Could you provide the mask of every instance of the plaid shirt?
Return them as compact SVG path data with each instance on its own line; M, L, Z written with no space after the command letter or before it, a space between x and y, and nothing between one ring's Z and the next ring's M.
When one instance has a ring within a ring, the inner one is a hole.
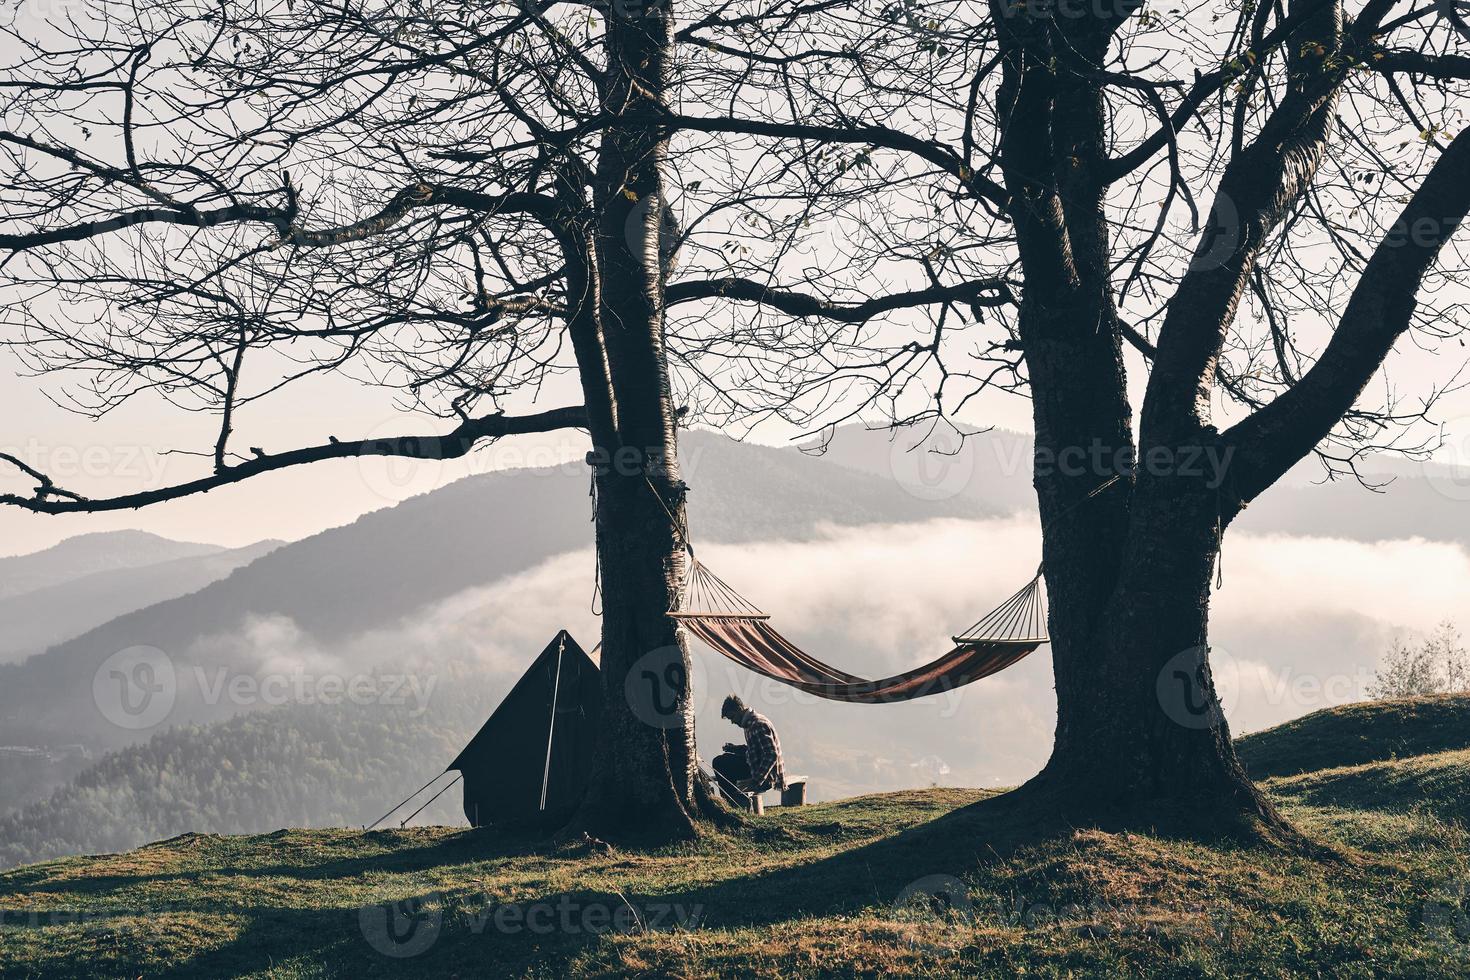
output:
M746 788L753 792L764 792L770 788L785 788L784 769L779 740L774 728L767 718L749 709L740 723L743 730L748 750L747 758L752 774Z

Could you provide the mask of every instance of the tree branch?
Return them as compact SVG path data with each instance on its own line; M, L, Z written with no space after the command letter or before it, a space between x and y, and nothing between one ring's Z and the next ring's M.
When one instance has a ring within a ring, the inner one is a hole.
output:
M1110 184L1134 171L1167 145L1193 119L1208 100L1241 74L1247 64L1262 60L1309 19L1332 7L1335 0L1313 0L1313 3L1299 3L1268 33L1257 43L1247 48L1219 67L1198 76L1175 110L1167 119L1166 126L1156 131L1126 153L1107 162L1104 177Z
M81 241L142 224L171 224L199 228L207 228L236 223L262 223L274 226L284 234L288 232L289 222L280 210L249 205L233 205L204 211L185 207L159 207L139 208L109 217L79 222L54 228L14 234L0 233L0 248L14 252L60 243Z
M938 303L962 301L982 306L1000 306L1015 301L1004 279L990 278L975 280L950 286L937 286L901 292L849 304L838 303L813 295L767 285L748 278L727 277L718 279L676 283L668 286L666 302L668 306L710 298L723 298L762 304L796 317L819 317L840 322L861 323L884 312Z
M278 229L281 243L310 248L328 247L364 238L387 231L415 209L447 205L478 213L531 213L546 223L557 222L559 205L552 197L528 192L493 194L436 184L417 184L398 191L375 215L346 225L316 229L296 227L292 210L239 204L204 211L187 205L139 208L118 215L43 230L14 234L0 233L0 249L18 251L66 242L80 241L141 224L156 223L205 228L235 223L263 223Z
M1342 12L1339 3L1324 8L1313 0L1297 0L1297 6L1314 12L1289 39L1287 91L1254 140L1231 159L1222 176L1207 227L1197 243L1192 262L1171 299L1158 336L1157 353L1140 414L1141 440L1149 445L1162 445L1187 437L1206 422L1218 358L1256 259L1267 239L1311 186L1325 152L1346 68L1344 59L1333 60L1342 46Z
M39 482L32 497L0 493L0 503L39 513L89 513L133 509L185 497L243 481L263 473L326 460L368 456L389 456L429 460L455 459L464 456L481 440L511 435L586 427L586 411L577 405L525 416L492 415L467 420L449 433L440 435L394 437L348 442L334 440L325 445L302 448L278 454L262 454L232 466L226 466L205 477L177 485L101 499L88 499L58 488L50 478L12 456L0 454L1 458Z
M1435 55L1411 50L1393 50L1383 49L1373 53L1364 64L1380 73L1405 73L1424 76L1442 80L1470 80L1470 56L1454 54Z
M832 126L723 117L699 117L670 113L660 117L660 121L675 129L704 132L722 132L830 143L851 143L869 145L913 154L956 178L972 193L990 202L1003 211L1009 206L1010 194L1003 186L969 169L960 156L944 144L887 127L875 125Z
M1465 129L1451 142L1372 255L1344 310L1332 338L1316 363L1286 392L1225 432L1224 439L1240 447L1232 485L1238 498L1246 502L1261 493L1330 434L1337 422L1347 413L1387 357L1398 338L1410 328L1422 281L1442 248L1470 212L1470 131Z

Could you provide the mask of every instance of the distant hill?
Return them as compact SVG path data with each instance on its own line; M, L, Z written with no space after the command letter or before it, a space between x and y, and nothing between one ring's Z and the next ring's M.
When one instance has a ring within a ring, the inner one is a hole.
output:
M363 826L424 784L453 759L511 687L518 675L452 667L439 681L423 711L418 704L294 704L246 713L208 724L183 724L157 732L145 742L115 749L81 766L69 759L68 781L8 812L0 805L0 868L70 854L129 849L151 840L187 832L257 833L283 826L304 827ZM886 718L869 720L861 733L842 740L831 734L836 725L798 716L780 728L791 769L811 774L814 801L850 795L855 787L909 788L942 779L935 756L916 769L909 759L923 759L923 744L937 745L948 730L951 743L973 754L976 732L954 732L931 704L892 705ZM416 819L415 823L463 824L461 790L454 787ZM729 736L720 730L702 737L707 747ZM536 746L510 744L505 752L540 751ZM0 779L5 778L5 756L0 752Z
M1370 541L1416 538L1470 545L1470 522L1465 519L1470 500L1470 473L1431 463L1418 463L1376 454L1359 462L1359 469L1373 489L1348 478L1323 483L1319 464L1308 458L1251 504L1232 526L1233 532L1276 533ZM964 430L963 439L953 428L922 426L896 431L849 426L834 431L826 440L807 443L803 450L841 465L894 482L918 498L936 501L968 499L1001 512L1035 513L1036 503L1032 482L1033 446L1031 436L1007 430Z
M321 742L309 707L270 712L271 722L231 720L238 706L182 698L171 716L173 753L190 761L189 781L176 787L138 753L125 765L113 760L156 732L121 730L99 711L92 687L99 663L123 648L144 644L166 651L179 667L250 675L280 660L349 674L409 661L439 676L445 650L464 651L469 633L500 657L455 682L474 705L461 718L453 704L436 695L433 715L413 721L425 732L457 733L470 717L482 718L550 630L565 624L581 637L593 636L588 478L585 466L497 472L464 480L274 551L199 590L110 620L19 664L0 667L0 745L86 747L95 759L153 784L157 794L132 795L113 828L125 845L169 828L218 829L184 820L189 813L242 830L275 822L325 825L379 804L387 783L369 783L359 758L399 758L396 770L422 782L439 758L420 752L415 727L401 728L402 744L368 734L400 732L390 718L350 723L360 742ZM775 607L796 582L778 562L806 543L820 550L831 526L863 529L855 552L832 547L804 570L860 573L840 599L815 592L793 637L855 671L923 654L931 640L978 609L933 603L928 583L964 581L958 603L1006 595L969 556L1004 548L1033 562L1034 533L1023 520L987 524L983 541L965 537L964 521L1034 510L1027 440L1009 433L981 433L964 443L973 463L958 455L914 456L888 443L888 434L840 431L827 456L739 443L704 432L686 433L683 453L695 541L727 562L732 542L758 544L739 584ZM1003 785L1044 762L1049 740L1050 663L1044 651L958 698L929 699L875 711L772 694L769 709L797 770L812 773L815 799L922 784ZM236 762L219 751L233 742L216 731L237 723L264 752L282 752L269 771L319 788L293 816L277 810L269 792L249 814L218 801L251 799L224 785ZM874 615L852 630L853 609L862 608L864 561L903 569L900 605L924 610L919 616ZM78 757L66 755L66 769L7 785L0 812L38 801L73 776ZM695 654L700 690L711 695L756 683L748 673L715 673L724 662L703 650ZM522 580L552 582L531 609L495 600ZM700 744L717 746L727 734L721 724L701 716ZM108 797L103 779L96 795L57 796L84 808ZM346 756L317 758L288 749L296 741ZM66 809L59 804L31 823L66 825ZM1386 499L1359 489L1343 510ZM1251 771L1260 777L1286 772L1258 762ZM260 742L262 723L274 726L275 742ZM1355 760L1334 756L1309 763L1336 766ZM1273 494L1316 493L1293 483ZM964 564L928 561L935 554L951 554ZM1295 625L1320 634L1334 622ZM1259 502L1248 514L1270 516ZM571 560L587 574L567 574ZM871 525L902 525L884 534ZM1351 527L1366 535L1371 520ZM1296 758L1295 746L1276 757Z
M1241 757L1253 779L1277 777L1470 748L1470 693L1363 702L1321 710L1262 732L1245 736L1237 742Z
M280 541L267 541L236 549L221 549L134 566L112 568L83 575L5 598L0 598L0 663L11 662L42 652L50 646L82 634L119 616L196 591L282 545Z
M447 685L432 715L359 705L293 705L245 714L206 726L180 726L161 732L147 742L111 752L41 801L0 817L0 868L61 855L128 849L144 842L206 828L213 833L258 833L281 826L323 827L368 825L442 769L484 721L484 703L494 700L480 677L466 687ZM418 822L462 823L461 796L456 788L423 813Z
M935 502L971 499L999 513L1033 512L1037 505L1032 483L1033 450L1031 436L1006 430L983 430L922 425L898 429L866 429L859 426L845 426L800 446L800 452L893 482L914 498Z
M1442 820L1462 828L1470 825L1470 750L1448 751L1310 772L1266 781L1266 786L1274 795L1314 806L1348 810L1372 810L1402 813L1427 812Z
M1289 804L1325 808L1337 812L1371 811L1407 815L1428 815L1447 824L1447 832L1460 835L1470 824L1470 693L1356 703L1323 710L1239 740L1238 747L1248 769L1274 797ZM1469 928L1462 938L1470 942Z
M1249 532L1270 532L1365 541L1416 539L1453 542L1470 548L1470 495L1455 488L1470 488L1470 483L1456 482L1437 476L1399 476L1386 479L1379 493L1350 480L1338 480L1328 484L1271 488L1252 504L1233 527Z
M227 549L216 545L173 541L147 532L125 530L85 534L73 537L45 550L25 555L0 558L0 600L57 585L99 572L133 569L177 559L220 553Z

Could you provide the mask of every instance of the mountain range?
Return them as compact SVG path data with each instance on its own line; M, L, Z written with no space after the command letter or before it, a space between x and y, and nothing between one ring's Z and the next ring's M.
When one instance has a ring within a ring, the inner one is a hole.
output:
M339 648L363 633L392 625L452 595L521 573L550 558L591 545L591 504L585 467L505 471L471 477L268 553L192 593L126 613L19 663L0 666L0 743L80 742L105 748L138 740L100 715L92 701L92 678L101 663L118 651L143 645L165 651L176 667L217 665L218 656L203 641L246 631L252 622L287 620L312 645ZM698 539L712 541L795 540L811 537L820 526L904 523L937 517L985 517L988 511L976 498L928 502L905 493L891 482L788 451L738 443L721 436L693 432L685 439L684 474L690 486L690 520ZM207 721L222 715L207 705L184 703L170 719L177 722Z
M22 660L133 611L194 592L269 553L284 542L270 540L235 549L175 542L142 532L122 531L80 536L38 554L3 560L7 567L0 570L0 663Z
M45 651L0 668L0 744L23 754L0 762L9 832L29 842L11 860L88 845L82 836L43 845L70 800L93 810L117 809L124 845L164 829L247 830L359 820L423 782L447 760L427 757L469 735L555 630L565 625L590 649L596 630L588 472L581 464L476 475L293 543L265 542L235 551L132 534L84 536L38 554L0 561L0 650L50 643ZM1038 556L1028 439L1009 432L979 432L914 448L915 435L843 428L824 447L770 448L699 431L684 433L681 454L696 548L744 589L759 595L803 643L858 671L918 659L1033 569ZM757 696L781 729L793 771L812 772L815 799L913 785L1009 783L1045 760L1051 680L1044 652L954 700L932 699L871 710L788 696L702 651L696 655L701 744L718 744L728 736L707 701L728 688ZM1318 487L1298 474L1253 504L1231 534L1328 536L1364 542L1410 538L1470 544L1456 483L1431 468L1376 495L1348 482ZM157 650L177 676L176 698L166 718L143 728L121 726L100 705L97 682L109 657L134 647ZM341 707L318 704L322 687L298 686L275 700L261 695L260 679L383 678L422 680L412 700ZM1324 659L1362 638L1352 624L1300 621L1297 633L1261 640L1263 660L1321 633ZM127 783L167 779L158 759L175 760L191 781L144 797ZM329 708L353 745L320 737ZM424 816L455 819L453 793ZM235 681L255 693L235 698Z
M221 553L227 549L216 545L174 541L144 531L127 530L84 534L69 538L52 547L31 554L0 558L0 600L72 581L97 573L135 569L167 561Z

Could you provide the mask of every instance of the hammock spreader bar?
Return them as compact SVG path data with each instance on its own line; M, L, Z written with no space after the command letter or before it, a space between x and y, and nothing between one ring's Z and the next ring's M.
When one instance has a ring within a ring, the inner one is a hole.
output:
M972 683L1007 668L1048 642L1045 608L1041 598L1040 571L1028 584L963 633L953 636L954 648L936 660L886 678L869 680L841 671L805 653L779 633L770 623L770 617L692 557L684 610L669 614L705 643L729 659L767 677L827 699L856 703L892 703L940 693Z

